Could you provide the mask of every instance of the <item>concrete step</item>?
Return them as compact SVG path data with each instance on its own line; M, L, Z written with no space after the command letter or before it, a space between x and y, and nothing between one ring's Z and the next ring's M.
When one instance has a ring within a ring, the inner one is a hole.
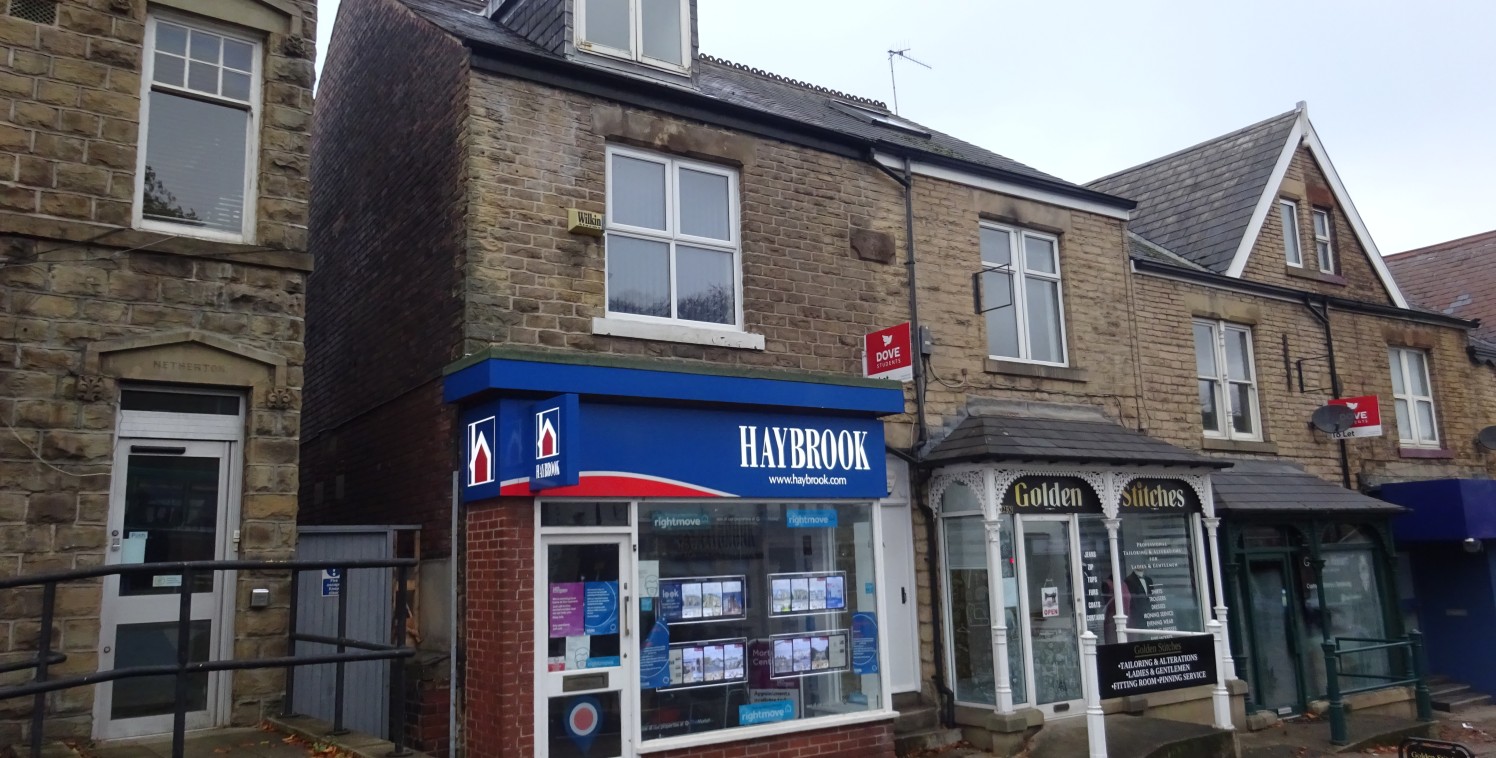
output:
M1492 695L1472 693L1458 695L1450 699L1433 699L1432 704L1434 709L1454 713L1460 712L1486 705L1492 702Z
M1442 682L1440 683L1429 683L1428 685L1431 696L1437 699L1448 699L1448 697L1471 691L1472 687L1470 685L1453 682Z
M962 741L963 735L959 729L946 729L936 728L917 732L895 736L895 752L897 756L907 756L918 755L921 751L940 750L956 744Z
M912 734L936 729L939 725L938 710L932 706L916 706L916 707L900 709L894 723L894 731L896 735Z
M1237 751L1234 732L1217 731L1204 725L1145 717L1118 714L1105 718L1108 755L1131 758L1235 758ZM1077 758L1089 754L1089 738L1084 717L1046 723L1035 735L1024 754L1030 758Z

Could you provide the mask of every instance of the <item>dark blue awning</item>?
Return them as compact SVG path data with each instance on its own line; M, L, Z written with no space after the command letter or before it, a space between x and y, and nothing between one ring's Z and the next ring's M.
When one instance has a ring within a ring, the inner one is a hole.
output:
M1382 485L1380 494L1383 499L1410 508L1408 513L1394 520L1394 533L1399 542L1463 541L1468 538L1483 540L1496 538L1496 481L1469 479L1442 479Z

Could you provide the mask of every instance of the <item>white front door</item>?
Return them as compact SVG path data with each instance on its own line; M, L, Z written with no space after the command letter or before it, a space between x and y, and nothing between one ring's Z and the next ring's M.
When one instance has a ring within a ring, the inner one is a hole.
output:
M544 534L536 574L538 607L545 608L540 636L541 685L537 690L537 755L546 758L616 758L633 755L633 726L637 721L633 703L637 683L633 650L633 568L628 534Z
M121 437L118 442L108 524L109 548L106 560L109 564L146 563L225 559L226 553L235 446L233 442ZM190 578L190 588L179 570L112 576L105 578L100 633L100 670L176 663L181 592L191 592L188 652L190 661L211 660L219 646L222 576L204 572ZM116 680L97 688L95 734L101 738L129 737L170 731L176 699L176 677L154 676ZM220 673L190 676L187 691L187 728L205 728L215 723Z
M914 560L913 529L909 502L883 502L879 508L883 546L883 572L880 578L886 603L889 680L890 691L894 693L916 691L920 688L919 663L918 607Z
M1018 554L1024 608L1023 623L1029 649L1026 661L1030 700L1050 718L1083 715L1084 682L1082 677L1080 637L1086 615L1084 586L1075 557L1078 553L1075 516L1021 516L1017 528L1022 547Z

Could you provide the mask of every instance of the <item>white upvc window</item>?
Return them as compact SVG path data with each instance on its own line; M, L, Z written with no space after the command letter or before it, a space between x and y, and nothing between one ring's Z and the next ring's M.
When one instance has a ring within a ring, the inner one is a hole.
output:
M739 228L738 173L729 168L612 146L607 150L606 277L607 316L663 323L683 323L691 326L738 330L742 325L741 242Z
M1285 199L1279 199L1279 210L1287 265L1298 267L1303 267L1298 220L1298 205L1293 201Z
M1406 348L1390 348L1389 353L1395 411L1400 443L1404 445L1436 448L1439 444L1435 418L1435 407L1427 365L1427 352L1419 350Z
M1262 438L1250 327L1211 320L1195 320L1193 324L1199 400L1203 431L1206 437L1258 441Z
M227 28L154 12L147 20L142 87L141 121L133 215L138 228L232 242L252 242L254 234L262 54L260 41Z
M979 309L985 314L989 357L1060 366L1067 364L1058 237L1050 235L983 221L980 226L980 252L982 265Z
M1324 209L1314 208L1312 212L1317 262L1321 272L1333 274L1337 273L1337 264L1332 242L1332 229L1330 212Z
M684 72L688 67L687 58L690 48L689 4L687 0L580 0L577 4L578 47L583 51L617 57Z

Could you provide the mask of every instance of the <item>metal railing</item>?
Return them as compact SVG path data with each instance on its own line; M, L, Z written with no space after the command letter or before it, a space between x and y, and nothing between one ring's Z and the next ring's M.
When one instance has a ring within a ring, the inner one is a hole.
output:
M1341 637L1322 643L1325 659L1326 679L1332 744L1339 747L1349 744L1348 726L1346 720L1344 696L1400 686L1414 685L1417 719L1426 722L1433 720L1431 698L1426 679L1426 665L1421 632L1412 631L1402 640L1371 638ZM1404 650L1407 656L1407 670L1412 672L1410 677L1401 677L1391 674L1343 673L1343 658L1369 652ZM1374 680L1378 683L1343 690L1340 682L1341 678ZM1342 648L1343 642L1357 645L1348 649Z
M0 666L0 674L32 669L35 673L30 683L0 688L0 700L32 696L30 756L38 758L42 755L47 693L132 678L158 676L175 676L172 758L184 758L190 676L212 672L285 668L286 680L283 715L292 715L295 666L336 664L334 734L343 734L345 666L348 662L391 661L391 740L395 746L390 756L411 756L404 744L405 702L403 660L414 656L416 651L406 645L408 571L417 564L414 558L397 559L328 561L268 561L238 560L116 564L69 571L0 579L0 592L38 586L42 591L41 620L35 656ZM176 662L171 664L131 666L54 678L49 669L67 661L66 654L53 648L53 624L58 584L102 577L173 572L181 577L176 632ZM190 661L192 587L196 576L229 571L290 572L290 606L286 636L287 656L269 658ZM389 644L346 638L350 569L393 569L396 574L395 613ZM336 637L298 633L297 624L300 572L339 569L341 578ZM335 645L336 654L296 655L297 642Z

